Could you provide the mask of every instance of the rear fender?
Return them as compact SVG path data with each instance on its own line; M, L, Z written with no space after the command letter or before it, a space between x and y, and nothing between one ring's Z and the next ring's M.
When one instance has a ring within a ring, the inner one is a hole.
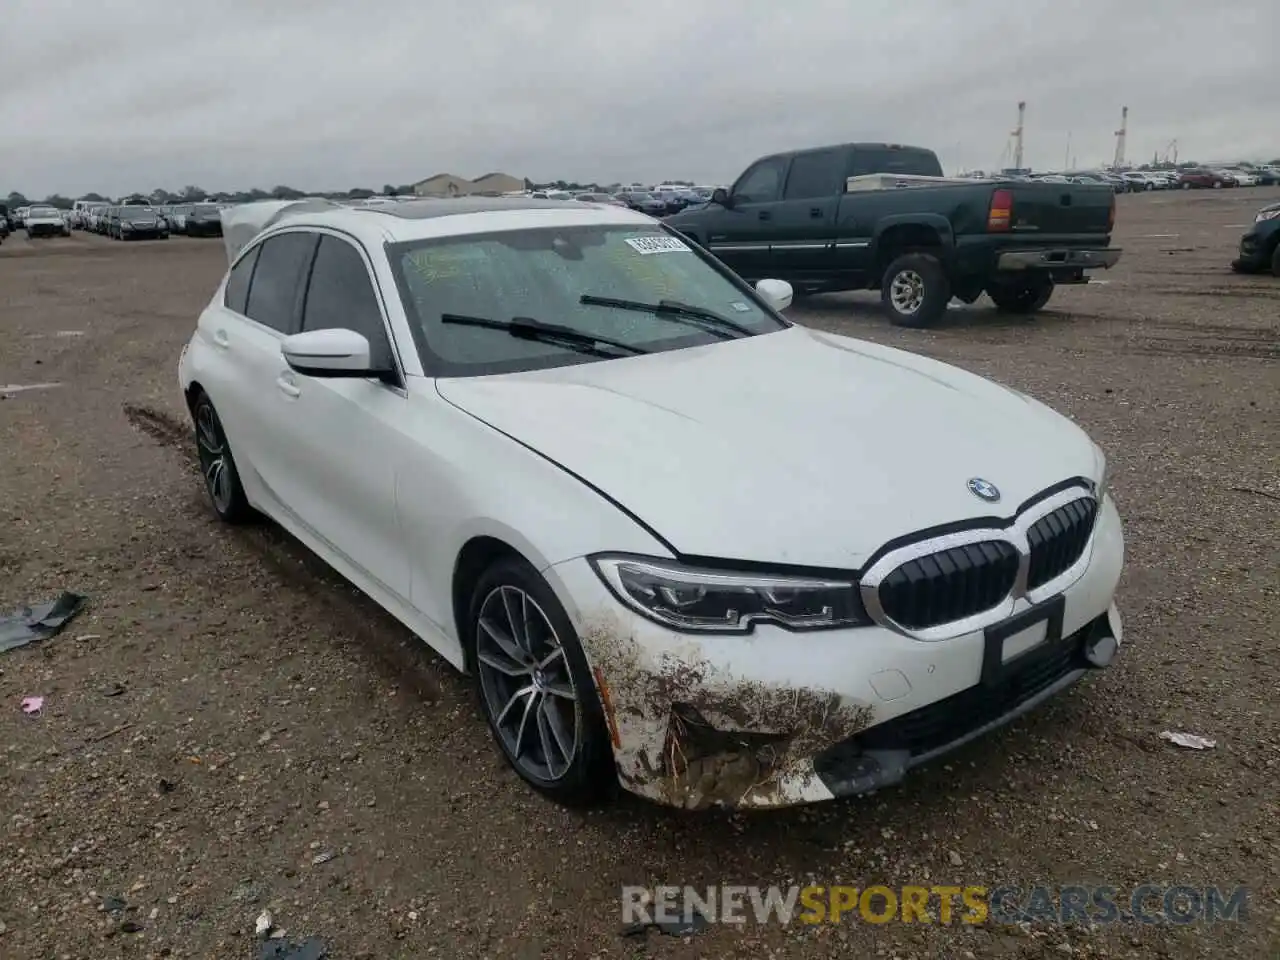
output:
M872 261L876 266L874 277L878 283L880 276L894 258L904 250L925 249L936 249L937 256L945 262L949 260L955 244L954 232L950 222L944 215L932 213L913 213L887 216L878 221L871 242Z

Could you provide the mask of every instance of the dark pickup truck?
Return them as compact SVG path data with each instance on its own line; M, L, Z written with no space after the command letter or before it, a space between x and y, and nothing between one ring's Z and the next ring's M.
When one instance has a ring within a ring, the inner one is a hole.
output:
M799 294L877 288L892 323L921 328L939 320L952 296L970 304L986 292L1001 310L1030 314L1047 304L1056 284L1087 282L1085 270L1112 267L1121 254L1109 244L1115 216L1115 195L1109 186L944 178L936 154L926 149L887 144L856 143L774 155L755 161L728 190L717 190L709 202L667 217L663 222L709 251L749 282L772 277L790 282Z

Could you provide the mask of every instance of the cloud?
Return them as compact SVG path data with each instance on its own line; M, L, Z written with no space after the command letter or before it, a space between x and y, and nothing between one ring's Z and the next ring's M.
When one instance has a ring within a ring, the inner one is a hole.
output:
M1036 168L1059 168L1073 156L1082 168L1110 161L1121 105L1130 106L1129 158L1144 161L1176 138L1181 159L1272 158L1280 153L1273 68L1280 9L1272 0L1234 0L1230 3L1136 0L1106 5L1040 0L1001 5L980 0L834 0L612 3L554 0L519 6L440 0L139 0L100 7L66 0L9 0L0 63L0 132L5 160L0 191L116 194L196 183L214 190L287 184L314 189L410 182L444 170L471 177L495 169L535 179L729 181L755 156L774 150L853 140L885 140L933 147L949 170L997 167L1004 159L1018 99L1027 100L1026 157Z

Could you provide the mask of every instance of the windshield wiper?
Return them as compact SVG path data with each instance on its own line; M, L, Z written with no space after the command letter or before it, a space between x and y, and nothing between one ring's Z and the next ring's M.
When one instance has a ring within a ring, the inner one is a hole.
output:
M616 357L616 349L631 354L644 354L650 351L622 341L586 333L561 325L546 323L527 317L517 316L508 321L445 312L440 318L442 323L463 325L504 331L515 338L564 346L575 351L601 357ZM609 346L613 351L600 348Z
M712 331L728 338L754 336L754 331L711 310L668 299L664 299L654 303L584 294L578 299L582 305L591 305L650 313L679 320L689 321L703 329L710 327Z

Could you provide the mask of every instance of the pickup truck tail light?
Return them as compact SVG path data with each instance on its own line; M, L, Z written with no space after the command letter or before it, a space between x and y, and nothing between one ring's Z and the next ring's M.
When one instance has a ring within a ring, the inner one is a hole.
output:
M988 218L988 232L1006 232L1011 229L1013 201L1012 191L1005 189L995 189L991 197Z

